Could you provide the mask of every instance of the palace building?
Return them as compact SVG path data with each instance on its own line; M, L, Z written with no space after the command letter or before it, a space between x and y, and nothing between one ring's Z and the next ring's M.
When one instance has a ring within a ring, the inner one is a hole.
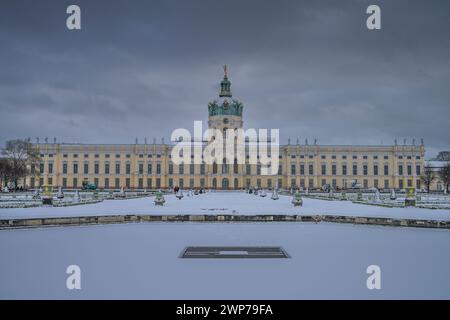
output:
M240 189L251 187L268 188L320 188L325 185L330 185L336 188L349 188L357 186L362 188L401 189L408 187L420 188L420 176L423 170L425 149L422 141L419 145L412 144L376 145L324 145L301 143L281 145L279 149L279 167L276 175L261 175L261 164L240 164L236 163L209 164L201 163L195 164L192 159L187 159L181 164L174 165L171 160L171 151L174 146L174 142L166 143L148 142L129 144L93 144L49 143L46 138L45 143L37 142L41 161L31 166L31 176L26 179L26 185L31 188L47 185L60 186L64 188L81 188L84 181L95 184L99 189L117 189L123 187L127 189L163 189L177 186L183 188ZM208 127L221 130L243 128L243 104L232 97L231 82L225 70L218 98L208 104Z

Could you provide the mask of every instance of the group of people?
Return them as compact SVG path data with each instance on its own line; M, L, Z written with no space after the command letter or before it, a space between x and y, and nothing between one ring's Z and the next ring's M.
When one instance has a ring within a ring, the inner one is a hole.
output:
M22 186L14 188L10 188L6 186L0 186L0 192L6 192L4 193L11 192L15 192L13 191L19 192L28 191Z

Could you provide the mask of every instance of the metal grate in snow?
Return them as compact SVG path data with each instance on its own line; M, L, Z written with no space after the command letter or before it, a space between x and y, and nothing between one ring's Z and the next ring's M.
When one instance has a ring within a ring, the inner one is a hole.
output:
M185 248L182 252L179 258L214 258L218 259L225 258L272 258L289 258L289 256L283 248L281 247L263 246L265 247L257 246L191 246Z

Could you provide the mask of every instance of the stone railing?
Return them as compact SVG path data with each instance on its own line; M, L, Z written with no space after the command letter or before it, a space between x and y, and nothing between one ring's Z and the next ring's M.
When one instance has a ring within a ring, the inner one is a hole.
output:
M106 216L91 216L69 217L36 218L22 219L4 219L0 220L0 229L30 228L35 227L66 226L113 224L149 222L200 222L204 223L225 222L233 223L246 222L308 222L318 223L322 222L354 224L361 225L376 225L381 226L404 227L431 228L450 229L450 221L423 220L417 219L399 219L378 217L360 217L346 216L324 215L110 215Z

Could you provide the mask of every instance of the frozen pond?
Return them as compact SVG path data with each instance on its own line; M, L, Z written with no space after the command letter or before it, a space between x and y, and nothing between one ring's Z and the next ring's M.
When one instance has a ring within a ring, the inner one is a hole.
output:
M330 201L304 198L304 203L302 207L294 207L291 203L291 197L281 195L279 200L270 200L270 192L265 198L241 192L213 192L206 194L189 197L185 196L182 200L176 199L174 195L166 195L166 206L155 206L151 197L125 200L106 200L100 203L66 207L47 207L0 209L0 219L35 217L84 216L95 215L136 214L241 214L249 215L260 214L320 214L403 218L450 220L450 210L442 209L429 209L409 207L405 208L392 208L359 204L355 204L350 201Z
M332 224L260 223L221 224L187 223L142 223L137 224L10 230L0 230L0 298L138 298L161 299L287 299L310 298L365 298L369 299L388 298L450 298L450 232L446 230L374 227ZM290 254L291 259L179 259L179 255L186 246L281 246ZM81 267L81 290L66 290L66 267L75 264ZM381 290L368 290L366 286L366 268L370 265L378 265L381 269ZM121 205L126 202L113 202Z

